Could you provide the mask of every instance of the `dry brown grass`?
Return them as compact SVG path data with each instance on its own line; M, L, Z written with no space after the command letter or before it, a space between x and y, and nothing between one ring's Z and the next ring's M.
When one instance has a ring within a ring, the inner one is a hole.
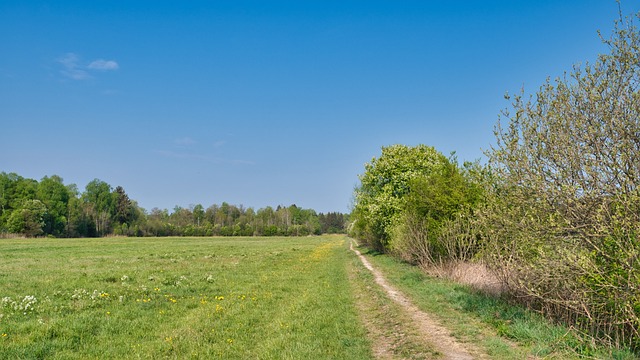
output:
M26 238L24 234L5 233L0 233L0 239L22 239Z
M505 290L503 285L496 275L495 276L485 264L477 262L455 261L435 265L426 265L422 266L423 271L433 276L449 279L462 284L468 285L474 289L495 296L502 294Z

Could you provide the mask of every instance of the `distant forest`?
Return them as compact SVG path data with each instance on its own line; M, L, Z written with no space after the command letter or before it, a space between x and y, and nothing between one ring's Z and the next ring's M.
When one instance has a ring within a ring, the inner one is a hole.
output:
M0 172L0 236L13 235L31 237L45 236L56 237L98 237L112 235L141 236L302 236L345 232L348 215L337 212L319 213L311 209L300 208L295 205L256 209L225 203L212 205L206 208L202 204L191 205L187 208L177 206L172 210L154 208L149 211L139 207L136 200L130 199L122 186L113 187L106 182L96 179L87 184L84 191L80 192L75 184L65 185L59 176L46 176L39 181L22 177L17 174Z

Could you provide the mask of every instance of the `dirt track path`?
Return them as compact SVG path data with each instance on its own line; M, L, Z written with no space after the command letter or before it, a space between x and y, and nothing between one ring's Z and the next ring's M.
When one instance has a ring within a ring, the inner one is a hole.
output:
M432 344L444 355L444 359L449 359L464 360L469 359L484 358L484 356L480 356L476 348L472 350L464 346L449 334L449 330L439 324L430 316L412 304L406 296L390 285L381 273L371 265L367 259L356 249L353 246L353 242L351 242L350 247L358 256L363 264L374 276L376 283L382 287L387 295L403 309L419 330L424 341Z

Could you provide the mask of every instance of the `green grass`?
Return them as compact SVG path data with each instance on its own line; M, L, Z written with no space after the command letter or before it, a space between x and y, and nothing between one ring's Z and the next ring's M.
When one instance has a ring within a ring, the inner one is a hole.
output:
M25 359L146 358L305 359L369 359L373 357L371 346L375 340L386 340L393 356L417 359L439 357L437 350L423 341L399 307L387 298L347 246L347 238L339 236L297 238L122 238L88 239L0 239L0 358ZM390 283L405 293L420 308L436 316L461 341L476 344L493 359L522 359L531 356L562 359L583 357L625 359L635 358L632 352L599 348L562 327L551 324L539 316L501 300L479 294L464 286L426 276L420 270L383 255L368 253L369 260L385 274Z
M409 316L396 302L390 300L382 288L376 284L373 274L365 268L358 257L354 256L348 264L348 268L351 275L353 292L362 320L369 332L368 336L374 344L374 348L379 348L380 353L386 350L386 354L395 358L408 359L434 359L441 358L442 354L432 343L428 342Z
M371 358L370 344L359 321L347 272L347 265L352 256L344 247L345 237L328 236L301 238L190 238L22 239L0 240L0 358L160 358L363 359Z
M638 357L630 351L595 346L588 338L584 338L562 326L551 323L538 314L510 304L505 300L492 297L474 291L468 287L447 280L430 277L417 268L401 262L391 257L361 249L373 265L383 272L391 284L408 295L417 306L434 315L451 330L453 335L462 341L477 344L493 359L523 359L531 356L556 359L592 358L601 359L635 359Z

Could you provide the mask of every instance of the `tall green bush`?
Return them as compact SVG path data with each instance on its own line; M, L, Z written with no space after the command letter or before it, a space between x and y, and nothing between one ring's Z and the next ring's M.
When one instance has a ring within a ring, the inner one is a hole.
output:
M521 94L512 98L511 108L505 111L495 130L497 143L488 153L495 177L488 189L489 204L481 214L482 232L489 246L485 255L513 295L543 311L611 343L640 347L640 180L640 34L631 19L617 22L611 38L603 40L610 50L609 54L601 55L595 63L575 67L569 75L544 84L533 98L526 100Z
M437 171L447 162L447 158L434 148L426 145L420 145L412 147L403 145L394 145L383 148L381 156L373 159L365 165L365 172L359 177L361 184L355 190L355 202L352 214L353 225L352 234L369 245L381 251L388 251L393 230L399 223L406 196L410 193L412 181L426 176Z
M407 195L402 208L401 221L395 226L391 243L392 250L403 259L412 263L429 266L456 260L469 260L480 250L479 238L475 233L472 224L474 208L482 201L482 188L476 178L482 174L478 164L467 163L462 169L452 156L440 168L426 175L413 179L410 183L411 190Z

